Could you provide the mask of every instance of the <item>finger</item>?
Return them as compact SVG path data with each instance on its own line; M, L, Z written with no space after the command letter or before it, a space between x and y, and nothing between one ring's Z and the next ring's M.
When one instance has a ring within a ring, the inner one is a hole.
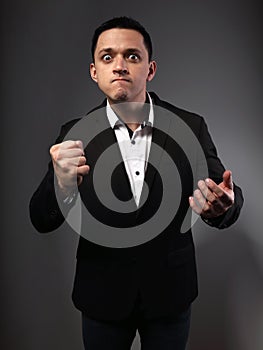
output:
M67 159L81 157L83 156L83 151L81 149L77 148L71 148L69 149L61 149L57 152L56 157L58 159Z
M216 194L217 199L216 199L223 209L232 205L234 200L234 195L233 190L228 189L228 190L232 191L232 194L226 192L227 188L225 188L225 190L221 187L223 183L222 183L219 185L218 185L213 181L210 179L206 179L205 181L206 183L212 191ZM212 200L211 203L213 202Z
M83 152L83 145L82 141L78 140L74 141L75 140L69 140L65 141L61 142L63 143L58 144L60 149L66 149L77 148L82 150Z
M80 166L82 166L86 164L86 158L84 157L73 157L71 158L64 158L56 162L56 167L57 166L67 172L72 170L73 172L74 170L74 169Z
M218 198L217 194L216 194L210 190L204 181L200 180L198 183L198 186L202 194L209 203L210 204L213 206L221 208L221 205Z
M201 214L202 210L202 208L198 205L196 203L193 197L189 197L189 202L190 206L195 213L199 215Z
M83 144L81 140L76 140L75 142L76 146L82 149L83 151Z
M232 190L233 190L233 186L232 173L230 170L226 170L223 175L223 182L226 187Z
M85 156L81 156L80 158L79 156L78 166L82 166L86 164L86 157Z
M206 200L202 194L201 191L197 189L197 190L194 191L194 196L189 198L191 198L191 204L193 205L193 209L194 209L196 213L201 214L205 211L208 212L212 211L211 210L210 205Z
M79 166L77 169L77 176L81 175L82 176L87 175L89 173L90 167L87 165L82 165L84 166Z
M205 182L203 180L199 180L198 182L198 186L204 197L204 199L205 197L208 201L210 197L211 200L213 195L212 193L209 189Z
M60 148L61 144L61 143L57 144L51 146L49 151L51 155L54 153Z
M206 205L206 201L205 197L204 197L202 192L198 189L197 188L194 192L194 199L195 201L200 207L202 210Z
M207 201L208 201L209 205L211 205L210 210L212 210L218 213L223 211L224 207L224 206L221 200L223 195L224 197L225 195L225 194L222 190L222 195L220 198L215 192L211 192L211 190L206 186L205 182L200 180L198 183L198 185L200 189L202 192L203 196L205 196ZM217 186L216 183L215 186ZM207 208L203 209L206 210L206 209Z
M83 176L81 175L77 175L77 184L78 186L82 183L83 179Z
M78 167L77 172L77 184L78 186L82 183L83 179L83 177L89 173L90 167L87 165L83 165L85 166Z
M209 178L208 177L205 181L205 185L209 188L210 192L214 192L220 199L225 193L222 188L218 185L212 180Z
M49 151L52 158L56 159L59 158L65 157L64 152L74 149L74 150L78 150L78 152L73 154L73 155L69 153L69 157L76 156L80 156L84 154L82 142L80 141L72 141L68 140L70 141L65 141L61 143L51 146Z

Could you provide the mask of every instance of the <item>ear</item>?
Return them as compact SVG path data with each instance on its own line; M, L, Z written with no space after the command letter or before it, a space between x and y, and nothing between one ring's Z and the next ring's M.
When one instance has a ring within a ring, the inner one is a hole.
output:
M149 70L147 78L147 81L151 81L154 77L156 72L157 66L157 65L155 61L151 61L149 66Z
M96 70L95 65L96 64L92 63L90 65L90 74L92 79L97 83L97 74Z

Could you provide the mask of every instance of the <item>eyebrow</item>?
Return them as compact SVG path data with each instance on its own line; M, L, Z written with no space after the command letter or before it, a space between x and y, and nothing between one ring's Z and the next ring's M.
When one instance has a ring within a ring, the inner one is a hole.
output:
M142 54L141 50L137 48L127 48L129 49L125 49L124 52L128 53L132 53L136 52L137 53ZM107 53L114 52L114 49L109 47L110 48L103 48L98 52L98 56L99 55L104 52Z

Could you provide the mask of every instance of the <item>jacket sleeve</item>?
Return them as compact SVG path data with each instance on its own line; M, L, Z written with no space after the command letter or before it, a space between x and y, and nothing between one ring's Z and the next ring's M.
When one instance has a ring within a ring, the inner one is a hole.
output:
M38 187L34 193L30 201L29 208L30 218L33 225L40 233L45 233L50 232L56 229L64 222L65 218L62 213L59 206L64 204L62 203L59 205L55 190L55 183L56 179L54 175L54 171L52 161L50 161L48 166L48 170L46 174ZM72 123L71 122L62 126L61 129L60 134L56 140L55 144L62 142L67 132L70 128ZM74 200L70 205L65 203L65 209L69 211L74 204Z
M204 151L207 162L208 168L209 177L215 181L218 184L222 182L222 177L225 169L222 163L218 157L216 148L209 133L207 126L203 118L201 118L201 124L199 134L199 139L202 147ZM204 222L211 226L215 227L219 229L223 229L228 227L235 223L239 216L244 201L241 189L234 182L234 191L235 197L234 204L222 215L218 217L211 219L206 219L202 218Z

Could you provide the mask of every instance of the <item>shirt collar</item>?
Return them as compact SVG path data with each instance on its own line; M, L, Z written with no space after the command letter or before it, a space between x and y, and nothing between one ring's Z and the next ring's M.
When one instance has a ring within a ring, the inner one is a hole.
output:
M112 129L117 125L122 125L124 124L118 117L111 107L108 100L107 101L106 111L109 122ZM147 126L153 126L154 116L153 107L153 103L150 95L147 91L148 100L149 98L150 109L148 119L143 124L143 126L149 125Z

